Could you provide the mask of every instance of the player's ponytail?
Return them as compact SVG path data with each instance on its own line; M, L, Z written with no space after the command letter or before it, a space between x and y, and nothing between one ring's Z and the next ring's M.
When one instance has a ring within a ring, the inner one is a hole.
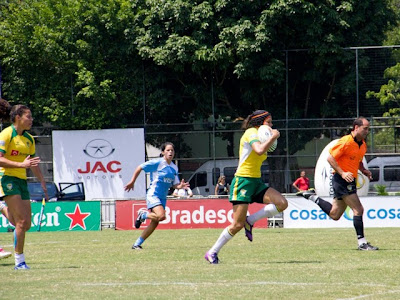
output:
M252 113L253 114L248 115L246 119L243 121L242 125L242 129L247 129L251 127L261 126L266 118L270 117L271 115L272 114L264 110L257 110Z
M1 121L9 121L10 119L10 115L11 109L12 107L8 101L2 98L0 98L0 117Z

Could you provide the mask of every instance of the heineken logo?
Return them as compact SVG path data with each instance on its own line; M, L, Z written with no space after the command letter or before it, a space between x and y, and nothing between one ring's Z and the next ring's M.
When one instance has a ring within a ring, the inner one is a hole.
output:
M76 231L97 230L101 230L101 205L100 201L63 201L59 202L50 202L46 203L41 221L41 231ZM31 204L32 210L31 227L30 231L36 231L39 220L41 205L38 201ZM14 228L2 214L0 214L0 232L6 232L6 231Z

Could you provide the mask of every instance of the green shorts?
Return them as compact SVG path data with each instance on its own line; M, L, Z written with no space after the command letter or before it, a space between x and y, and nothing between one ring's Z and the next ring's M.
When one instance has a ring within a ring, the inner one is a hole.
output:
M268 189L267 185L259 178L255 178L241 177L235 176L232 181L230 188L230 196L229 201L234 204L236 202L245 203L249 203L258 202L255 196Z
M1 179L1 186L4 196L19 195L21 195L22 200L30 200L30 195L28 190L27 181L27 180L5 175Z

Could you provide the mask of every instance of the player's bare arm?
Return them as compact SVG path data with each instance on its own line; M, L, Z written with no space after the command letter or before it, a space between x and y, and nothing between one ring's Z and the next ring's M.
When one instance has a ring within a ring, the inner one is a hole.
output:
M372 181L372 174L369 170L365 168L362 162L360 162L359 169L362 173L364 175L368 177L370 181L371 179Z
M181 189L189 187L189 183L184 181L183 178L180 183L176 185L173 185L173 188L177 189Z
M348 182L352 182L354 179L354 177L352 173L343 171L341 167L338 164L332 155L329 155L327 159L327 160L332 167L342 178Z
M0 152L0 167L11 168L26 168L24 169L30 168L34 166L38 166L40 162L41 161L39 157L35 157L27 156L23 162L15 162L5 158L4 155L4 153Z
M141 166L138 166L135 170L131 179L127 185L125 185L124 190L128 192L131 190L134 190L134 185L137 178L142 170Z

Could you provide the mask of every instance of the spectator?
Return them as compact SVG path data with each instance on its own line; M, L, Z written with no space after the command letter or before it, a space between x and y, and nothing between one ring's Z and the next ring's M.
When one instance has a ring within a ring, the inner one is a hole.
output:
M215 195L228 195L229 193L229 188L226 182L226 177L224 176L220 176L216 185L215 190Z
M176 197L186 198L194 196L193 195L193 193L189 186L179 189L175 189L172 195Z
M293 183L293 187L298 191L296 192L306 191L308 190L310 186L309 182L309 178L306 177L306 173L303 169L300 174L300 177L296 179L297 180Z

